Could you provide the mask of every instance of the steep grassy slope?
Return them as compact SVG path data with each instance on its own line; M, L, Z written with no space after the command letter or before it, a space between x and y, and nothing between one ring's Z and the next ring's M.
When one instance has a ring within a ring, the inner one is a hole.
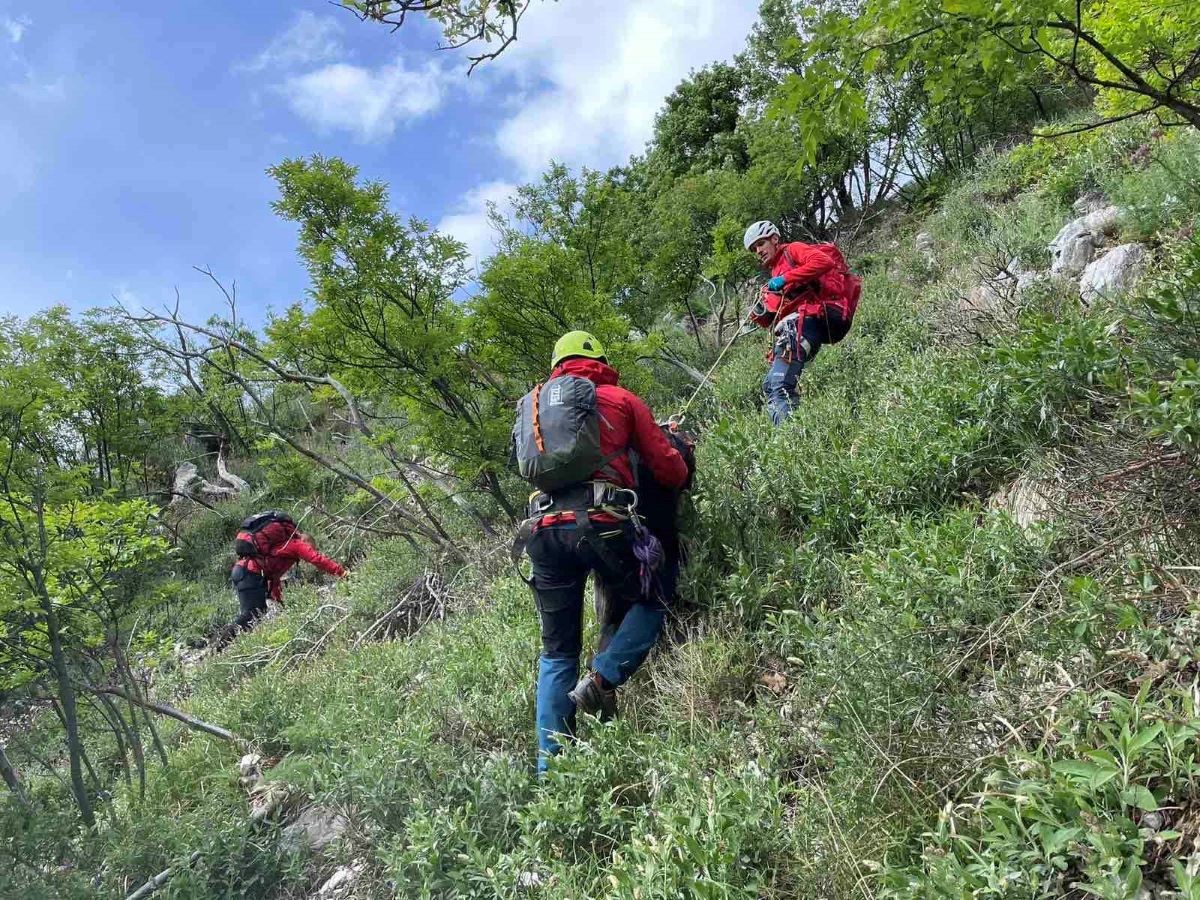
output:
M1178 174L1197 164L1196 143L1117 130L1064 143L1024 145L954 187L925 221L897 216L860 240L855 256L869 274L855 334L822 354L803 378L804 406L788 426L771 432L757 406L762 346L739 345L694 414L704 429L689 525L692 556L673 634L623 693L623 718L605 727L593 722L542 784L533 780L532 709L538 631L529 593L496 548L434 585L450 614L394 641L358 640L366 628L426 574L425 564L401 543L381 543L333 596L299 590L284 613L197 670L173 675L192 713L227 726L279 761L267 776L348 815L352 827L327 858L284 850L277 828L250 826L232 747L196 734L176 733L171 767L154 771L146 799L123 793L106 833L69 850L77 869L50 880L17 872L11 888L51 896L112 896L199 849L200 861L172 878L160 897L307 897L339 861L366 860L353 896L764 897L1133 895L1142 877L1189 892L1188 856L1200 830L1194 810L1197 522L1194 306L1200 293L1199 187ZM996 259L1045 268L1045 247L1083 191L1098 189L1125 206L1124 235L1151 241L1155 263L1136 297L1083 307L1073 286L1045 283L981 316L960 307ZM1027 528L1014 522L1012 496L1022 491L1038 514ZM931 235L931 253L914 249L919 227Z

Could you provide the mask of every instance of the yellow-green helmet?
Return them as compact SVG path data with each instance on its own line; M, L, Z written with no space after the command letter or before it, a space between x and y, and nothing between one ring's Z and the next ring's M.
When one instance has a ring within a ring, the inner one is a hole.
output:
M551 369L555 367L563 360L569 357L583 357L595 359L604 359L606 355L605 350L597 338L585 331L571 331L562 336L555 344L551 364Z

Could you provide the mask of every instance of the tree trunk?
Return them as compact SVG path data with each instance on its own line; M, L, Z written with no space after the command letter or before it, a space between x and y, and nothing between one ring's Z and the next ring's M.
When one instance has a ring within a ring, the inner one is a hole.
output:
M492 495L508 517L511 523L516 523L518 519L518 514L504 494L498 478L494 472L488 471L483 474L483 483L488 493Z
M218 452L216 465L219 478L231 485L240 493L249 492L250 486L245 480L234 474L228 471L225 460L225 453L227 442L222 439Z
M162 765L166 767L169 763L168 757L155 728L153 719L144 705L145 697L132 673L130 665L118 641L113 642L114 657L117 663L117 672L126 690L135 699L127 700L130 712L130 721L134 723L134 730L140 746L140 735L137 731L138 711L140 711L149 730Z
M7 756L5 744L0 743L0 775L20 805L28 812L32 812L32 806L16 771L11 764Z
M84 824L89 828L95 827L95 818L90 796L83 777L83 750L79 729L75 690L71 680L55 607L44 587L39 570L36 576L46 617L53 669L58 688L58 696L68 749L71 786Z

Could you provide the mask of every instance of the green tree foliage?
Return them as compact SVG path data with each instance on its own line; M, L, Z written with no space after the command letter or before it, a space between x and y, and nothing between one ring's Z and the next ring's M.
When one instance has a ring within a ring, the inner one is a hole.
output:
M969 0L865 0L860 17L844 24L839 39L852 45L869 73L888 60L919 76L935 105L955 97L973 111L986 105L993 89L1033 83L1048 77L1065 79L1099 92L1097 108L1106 121L1143 113L1157 112L1164 122L1200 125L1200 9L1196 4L1162 0L1131 2L1122 0ZM848 109L863 108L862 94L845 101ZM810 86L807 97L820 93Z
M465 307L458 299L467 279L465 246L414 218L406 222L389 209L386 187L378 183L358 183L356 169L340 160L315 157L310 160L289 160L270 169L281 190L274 210L300 226L299 251L312 278L312 312L295 307L269 330L275 345L287 358L301 362L305 370L332 375L355 393L376 403L397 403L414 426L413 442L453 459L458 474L470 481L479 479L499 502L506 503L496 472L504 457L510 429L497 410L502 395L478 355L479 336L472 332Z
M66 427L74 439L58 448L65 458L89 470L88 484L92 490L113 489L124 492L138 486L143 492L152 490L164 475L155 453L177 425L169 417L168 405L157 382L162 374L133 335L98 312L89 313L75 321L64 307L55 307L24 321L9 319L0 322L0 364L19 367L21 371L39 373L45 389L52 392Z
M0 698L33 690L50 699L61 721L69 763L71 790L85 824L94 825L93 796L104 784L85 752L81 695L95 707L92 720L101 722L115 734L123 763L131 752L141 768L143 714L133 707L124 714L99 690L111 677L138 695L123 651L137 610L154 601L134 579L167 553L166 541L151 531L152 508L146 501L87 497L93 472L79 454L78 397L40 359L10 360L0 364L0 673ZM31 330L44 338L43 322Z
M479 339L480 356L495 375L512 379L521 390L544 378L554 342L566 331L582 329L595 333L615 355L621 356L632 326L648 329L653 316L634 280L632 260L620 201L602 175L586 170L574 177L563 165L553 164L536 183L520 186L510 201L514 213L508 219L494 212L492 219L498 241L498 251L479 276L481 290L471 303L471 330Z
M655 153L672 175L679 176L694 170L705 171L709 169L729 167L740 170L746 166L747 154L744 137L737 132L745 87L743 73L740 67L722 63L717 63L699 70L686 79L667 97L655 123L653 142Z

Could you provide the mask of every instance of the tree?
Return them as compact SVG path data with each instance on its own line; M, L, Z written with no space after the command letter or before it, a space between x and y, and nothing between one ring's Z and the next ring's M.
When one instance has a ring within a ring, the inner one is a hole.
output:
M0 323L0 358L11 365L24 365L43 370L60 385L56 401L77 441L64 449L77 463L90 469L89 485L92 491L114 490L125 494L135 487L145 494L162 476L155 463L153 452L174 430L159 383L162 375L132 334L95 309L74 320L67 309L59 305L22 322L14 318Z
M312 312L295 308L268 329L274 348L309 374L332 376L355 395L376 404L397 404L413 427L413 442L428 452L449 457L461 479L482 486L511 517L516 514L496 475L506 458L509 427L497 408L508 403L505 394L478 360L468 314L459 297L468 279L464 245L415 219L404 221L389 209L386 186L376 182L357 183L357 170L340 160L315 157L310 160L289 160L271 169L281 191L274 210L300 226L299 251L312 278Z
M615 359L624 356L633 324L649 327L650 313L643 294L630 287L635 270L619 199L608 189L604 176L586 169L576 176L560 164L552 164L538 181L519 187L509 201L513 213L508 219L493 210L492 222L498 237L498 249L480 274L480 292L470 303L470 329L478 356L492 375L506 380L508 393L518 395L544 377L554 342L566 331L584 329L598 335Z
M867 0L863 16L855 22L851 33L860 45L868 70L888 51L898 51L900 63L918 73L935 101L958 95L981 101L992 84L1011 84L1036 72L1047 72L1098 92L1099 119L1088 127L1153 112L1166 125L1186 123L1200 128L1200 5L1176 0L944 0L935 4L917 0Z
M146 311L141 315L123 311L124 319L140 331L148 347L165 358L174 360L178 368L196 367L210 371L238 387L241 399L253 410L247 420L254 429L256 447L266 452L281 444L308 463L328 471L369 498L373 509L379 506L403 528L397 533L412 540L415 534L456 556L461 555L448 532L406 474L415 465L396 450L391 433L377 434L367 420L354 394L330 374L314 374L291 367L271 354L277 348L261 346L257 335L236 324L236 306L232 316L228 321L215 316L204 326L182 320L175 309L162 313ZM302 403L306 395L319 401L336 396L345 406L345 421L394 466L392 482L358 471L353 464L321 451L305 438L312 424ZM393 496L392 487L401 488L416 508L411 508Z
M90 704L95 720L105 723L115 738L127 774L130 753L143 773L142 728L149 728L161 753L153 726L135 704L140 693L123 652L137 608L153 601L132 581L167 552L167 544L152 529L153 508L143 500L87 499L89 471L77 463L77 438L70 425L75 408L62 383L39 361L0 364L0 673L0 692L33 691L48 698L62 724L70 771L70 789L86 826L95 824L93 795L102 785L85 747L83 706ZM133 704L126 715L100 689L115 677Z
M444 48L455 49L477 44L496 47L470 57L470 72L482 61L495 59L516 40L520 21L530 5L530 0L341 0L342 5L353 12L363 21L371 21L390 27L393 31L405 26L409 16L415 13L423 14L441 26L445 40Z
M747 165L747 150L744 138L738 131L746 81L740 67L723 63L715 63L696 72L679 84L666 99L664 107L656 117L653 141L654 153L673 177L727 167L740 171Z

